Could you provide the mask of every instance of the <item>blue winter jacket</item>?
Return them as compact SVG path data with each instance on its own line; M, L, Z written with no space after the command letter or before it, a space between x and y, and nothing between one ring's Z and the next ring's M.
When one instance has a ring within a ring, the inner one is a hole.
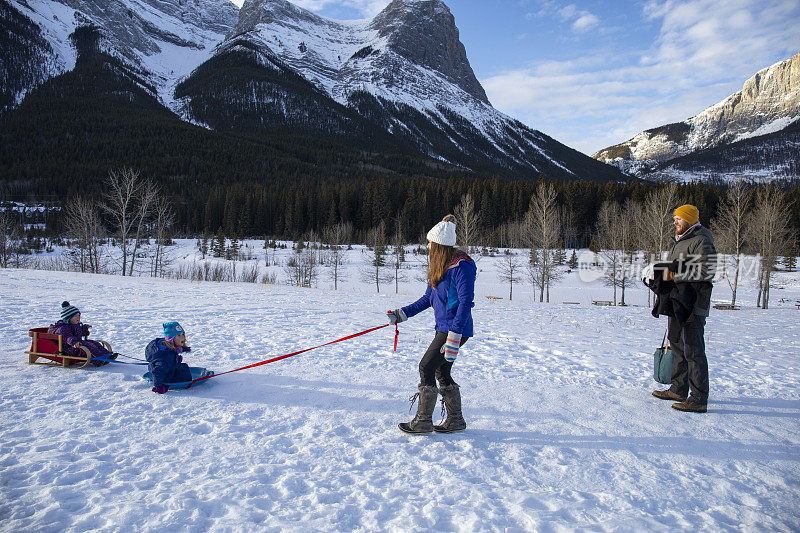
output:
M182 357L175 351L169 348L162 343L165 338L156 338L148 344L145 351L145 355L152 380L153 386L157 387L165 384L191 381L191 372L186 364L182 362ZM189 347L182 349L189 352Z
M409 318L433 306L435 320L435 330L445 332L452 331L466 337L473 337L473 322L471 314L471 310L474 305L474 286L476 278L476 267L474 261L465 254L457 257L448 269L443 279L438 284L436 288L429 286L423 296L411 305L401 308Z

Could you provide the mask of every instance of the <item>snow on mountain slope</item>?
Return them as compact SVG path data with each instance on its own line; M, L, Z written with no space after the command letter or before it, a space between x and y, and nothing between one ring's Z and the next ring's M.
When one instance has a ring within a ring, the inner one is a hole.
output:
M464 155L509 167L516 166L537 172L554 172L565 177L593 174L600 179L621 177L574 152L546 136L495 110L488 101L470 66L453 17L448 7L439 0L394 0L372 20L336 21L319 16L284 0L247 0L242 7L238 24L216 51L218 57L236 53L246 54L269 70L284 68L296 73L339 104L357 110L389 132L409 136L425 153L455 164L470 165L459 158ZM235 94L228 80L221 85L231 94L219 95L217 100L232 99L241 102L236 106L263 107L259 101L273 102L279 90L263 87L254 89L250 79L242 79L245 88ZM193 99L208 90L200 87L196 92L182 91L178 98L183 118L208 123L207 119L196 112L216 105L204 100L193 106ZM233 107L228 114L238 114Z
M624 176L615 168L600 163L493 109L472 70L451 11L441 0L394 0L372 20L334 22L283 0L248 0L239 11L227 0L2 0L11 4L41 29L49 48L53 65L47 77L73 68L77 55L69 38L79 28L97 27L100 32L99 49L121 60L132 72L134 81L159 97L160 101L184 120L214 129L232 129L257 134L267 128L321 136L341 136L358 147L383 152L424 155L484 173L536 179L541 175L562 179L622 180ZM23 83L25 87L2 99L16 101L35 84ZM48 70L46 63L32 56L30 72Z
M774 120L763 125L751 132L747 132L739 134L734 141L735 142L746 139L774 133L783 130L796 121L800 119L800 115L796 116L785 116L777 118Z
M774 132L787 127L800 117L800 52L792 57L761 70L743 84L742 90L685 121L647 130L624 143L603 149L593 155L596 159L615 165L634 174L642 172L656 164L699 151Z
M371 531L394 530L461 531L676 531L793 531L800 522L800 412L798 363L800 328L793 306L712 313L706 329L712 391L707 415L680 413L652 396L652 351L660 342L665 322L651 318L643 288L630 291L632 306L599 308L588 303L611 290L598 282L587 287L568 275L553 292L553 300L581 300L583 305L531 304L528 295L512 302L479 297L473 312L477 333L460 352L452 373L461 386L468 429L460 434L411 437L400 433L395 424L409 420L408 400L418 380L417 363L432 337L433 320L429 311L401 324L398 353L392 351L393 331L389 328L272 364L222 376L194 388L156 396L141 378L142 368L118 364L84 370L27 365L28 328L53 323L64 298L80 308L95 337L108 339L121 353L138 357L166 319L178 319L187 329L193 352L185 357L190 364L228 370L385 323L385 310L407 304L421 294L423 282L410 281L401 295L377 295L353 273L347 291L1 269L0 334L4 340L0 353L0 524L1 531ZM491 257L480 260L479 293L505 295ZM796 274L781 278L782 296L800 298ZM755 285L748 285L741 297L755 301Z
M76 52L69 37L78 27L92 25L99 28L103 36L102 47L104 51L121 59L156 89L157 94L165 104L169 103L177 80L189 74L193 68L211 56L213 49L236 22L239 10L228 0L11 0L12 4L23 14L40 27L54 51L57 68L54 74L70 70L75 66Z
M347 105L352 94L359 91L413 108L448 122L440 107L451 109L474 125L505 155L515 157L514 153L501 147L496 141L512 121L492 107L469 66L463 45L458 41L458 31L453 17L446 5L438 0L395 0L374 19L344 22L323 18L283 0L250 0L243 5L234 39L227 39L226 46L237 39L245 38L275 56L321 88L341 104ZM421 58L408 53L405 35L410 32L417 41L429 41L431 49ZM451 71L459 70L463 83L459 84ZM555 163L559 163L539 149L540 153ZM455 55L455 59L447 61L440 58ZM435 50L438 44L442 50Z

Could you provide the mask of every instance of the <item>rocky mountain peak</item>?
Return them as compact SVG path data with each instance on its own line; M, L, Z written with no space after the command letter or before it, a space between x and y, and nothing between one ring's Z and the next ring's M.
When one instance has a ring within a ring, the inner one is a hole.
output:
M304 21L319 25L325 20L321 17L286 0L246 0L239 13L239 19L235 31L241 33L253 30L259 24L271 24L276 23L281 24L290 23L294 21Z
M418 65L431 69L445 76L469 94L483 102L489 103L484 90L476 78L467 58L465 47L460 41L454 17L447 6L440 0L394 0L370 22L370 28L376 30L380 36L387 39L389 48L399 55Z
M614 164L627 171L638 174L657 163L662 163L697 152L780 131L800 119L800 52L792 57L761 70L744 82L741 90L683 122L657 127L644 131L628 141L598 151L593 157L604 162Z

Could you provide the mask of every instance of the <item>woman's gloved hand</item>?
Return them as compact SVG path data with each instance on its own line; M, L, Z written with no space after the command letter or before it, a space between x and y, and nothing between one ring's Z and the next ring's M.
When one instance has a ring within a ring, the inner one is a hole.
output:
M402 309L397 309L393 311L387 311L387 316L390 324L394 325L401 322L407 320L407 316L405 314Z
M448 334L446 342L442 346L441 351L444 355L445 360L449 362L454 362L457 356L460 347L460 343L462 335L451 331Z

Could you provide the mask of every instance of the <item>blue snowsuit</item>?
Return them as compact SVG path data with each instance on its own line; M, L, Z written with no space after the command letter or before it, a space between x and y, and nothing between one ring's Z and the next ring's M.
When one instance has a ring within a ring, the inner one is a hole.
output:
M154 388L166 384L192 381L192 377L190 369L188 365L182 362L182 356L172 349L163 344L164 338L156 338L147 345L145 353ZM182 351L191 351L188 347Z

